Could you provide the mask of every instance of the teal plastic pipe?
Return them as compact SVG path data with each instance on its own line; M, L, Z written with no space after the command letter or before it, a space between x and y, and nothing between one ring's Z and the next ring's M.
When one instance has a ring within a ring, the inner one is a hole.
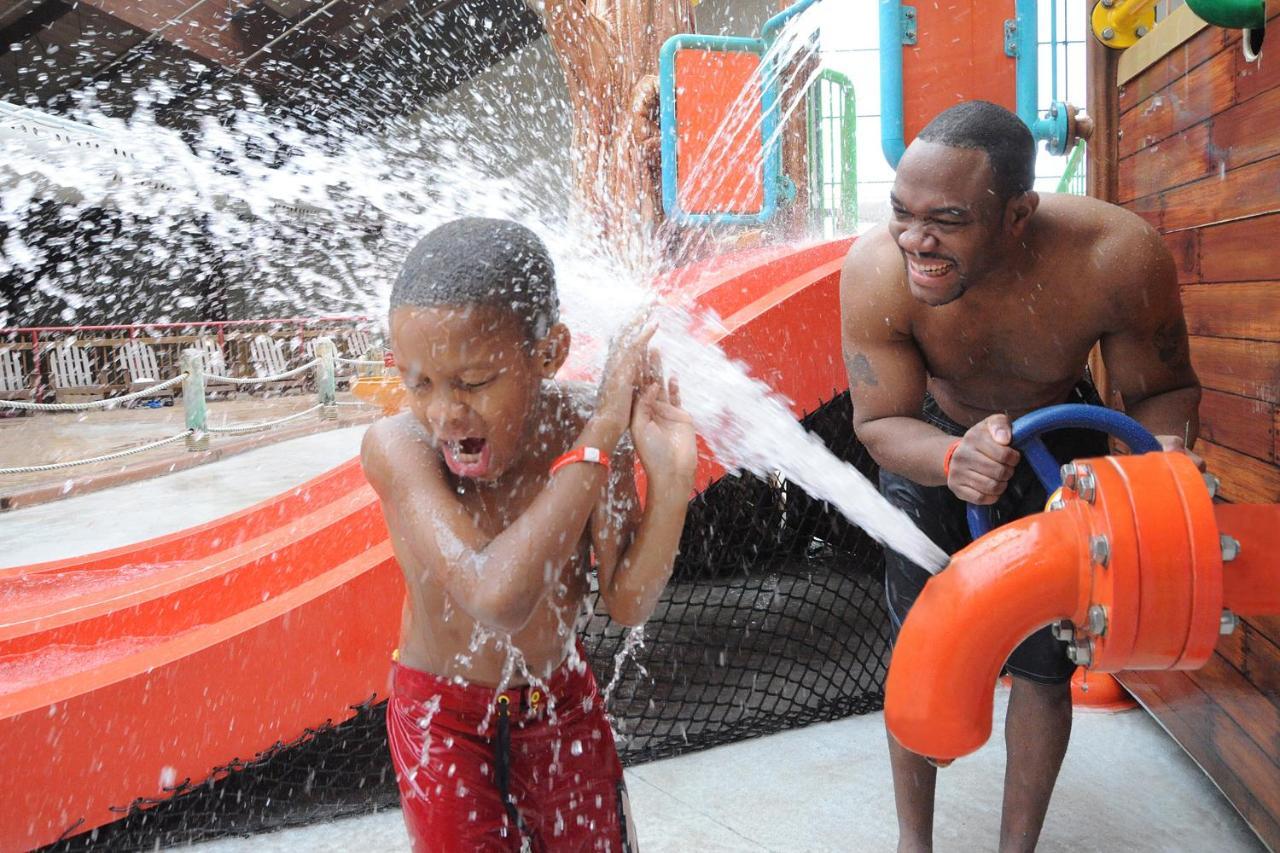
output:
M1262 29L1266 22L1265 0L1186 0L1187 4L1197 16L1211 25L1231 29Z

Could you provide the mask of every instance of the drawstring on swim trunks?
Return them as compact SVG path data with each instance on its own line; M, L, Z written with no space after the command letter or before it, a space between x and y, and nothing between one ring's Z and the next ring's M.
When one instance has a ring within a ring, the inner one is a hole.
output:
M511 739L509 709L510 698L504 694L498 696L498 721L495 742L495 778L505 810L522 837L522 851L529 848L531 834L522 818L510 792L510 743Z

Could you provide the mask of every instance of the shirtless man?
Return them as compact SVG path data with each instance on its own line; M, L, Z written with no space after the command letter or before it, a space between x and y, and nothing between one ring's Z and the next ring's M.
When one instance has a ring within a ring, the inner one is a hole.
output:
M1042 509L1047 496L1011 444L1011 420L1041 407L1070 401L1101 404L1085 372L1090 349L1099 342L1113 390L1120 393L1126 412L1156 436L1165 449L1185 452L1198 433L1199 383L1189 361L1186 329L1173 262L1156 232L1134 214L1094 199L1061 195L1040 196L1033 191L1035 144L1017 116L991 103L966 102L937 115L905 152L895 176L891 221L858 239L846 259L841 284L843 343L858 437L881 467L881 491L951 554L970 542L964 515L965 502L992 506L997 524ZM1023 641L1005 665L1014 678L1006 722L1007 763L1000 842L1001 851L1034 849L1070 735L1072 665L1047 627ZM927 760L904 749L889 737L901 851L931 850L936 770ZM891 551L886 558L886 593L895 632L930 575ZM1106 454L1106 442L1096 434L1063 431L1045 442L1061 460Z
M601 600L617 623L640 626L651 615L672 571L696 464L694 430L673 383L665 385L647 343L653 330L633 329L614 347L597 395L555 380L571 341L560 320L552 262L538 236L514 222L467 218L441 226L424 237L410 255L393 289L389 319L393 349L408 392L409 411L377 422L364 437L363 469L380 499L409 595L388 711L388 736L414 853L484 850L632 851L622 770L594 678L574 641L594 559ZM647 500L641 510L633 476L636 455L647 472Z

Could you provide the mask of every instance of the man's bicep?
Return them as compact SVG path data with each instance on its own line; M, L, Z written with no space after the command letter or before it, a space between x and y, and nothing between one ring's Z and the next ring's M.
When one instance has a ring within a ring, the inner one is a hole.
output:
M875 243L864 236L853 247L842 271L841 292L842 347L853 405L855 426L884 417L904 416L917 417L925 393L926 372L923 358L909 332L904 300L910 299L894 285L901 266L894 246L886 248L882 241Z
M918 417L926 386L926 373L922 357L911 340L879 340L862 338L844 341L844 357L854 411L854 426L882 418L901 416Z
M1196 378L1190 359L1188 332L1175 273L1170 262L1156 264L1137 304L1119 314L1125 319L1122 325L1101 339L1102 356L1112 387L1121 394L1127 407L1156 394L1195 384Z

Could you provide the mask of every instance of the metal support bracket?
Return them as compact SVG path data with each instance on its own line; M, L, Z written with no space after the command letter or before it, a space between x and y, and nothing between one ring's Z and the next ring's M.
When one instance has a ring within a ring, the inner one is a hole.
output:
M1006 19L1004 23L1004 51L1005 55L1012 58L1016 58L1019 56L1018 37L1018 23L1016 19Z
M901 7L900 27L901 33L901 41L903 45L915 46L918 42L917 11L915 7L905 5Z

